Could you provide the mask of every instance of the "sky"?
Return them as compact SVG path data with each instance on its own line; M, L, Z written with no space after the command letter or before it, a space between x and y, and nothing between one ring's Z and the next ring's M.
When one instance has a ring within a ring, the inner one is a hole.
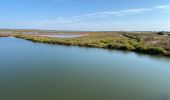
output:
M0 0L0 28L17 29L38 29L59 30L65 30L88 31L170 31L170 0Z

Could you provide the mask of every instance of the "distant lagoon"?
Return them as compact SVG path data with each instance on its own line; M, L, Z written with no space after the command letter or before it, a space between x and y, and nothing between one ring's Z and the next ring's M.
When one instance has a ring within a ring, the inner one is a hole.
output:
M61 38L74 38L84 36L88 35L86 34L51 34L49 35L37 35L39 36L48 37Z

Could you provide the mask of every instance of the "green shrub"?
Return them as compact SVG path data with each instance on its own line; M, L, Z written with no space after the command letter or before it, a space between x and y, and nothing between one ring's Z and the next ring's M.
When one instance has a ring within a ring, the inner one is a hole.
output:
M167 51L160 47L151 47L147 49L148 53L155 54L165 54L166 52Z
M158 32L157 35L168 35L168 33L163 31L162 32Z

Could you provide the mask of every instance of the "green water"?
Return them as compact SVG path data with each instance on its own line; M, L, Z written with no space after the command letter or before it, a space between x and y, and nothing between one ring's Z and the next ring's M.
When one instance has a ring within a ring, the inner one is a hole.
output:
M54 45L43 44L35 43L28 41L20 39L12 38L0 38L0 100L170 100L170 58L160 57L153 56L120 51L112 51L100 49L73 47Z

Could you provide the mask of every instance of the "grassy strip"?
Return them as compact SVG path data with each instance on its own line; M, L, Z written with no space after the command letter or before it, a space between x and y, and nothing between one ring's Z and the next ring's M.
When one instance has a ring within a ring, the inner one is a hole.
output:
M35 42L45 43L52 44L58 44L72 46L73 46L92 47L97 48L114 49L130 51L145 53L150 54L159 55L170 56L170 52L169 54L170 48L170 39L167 37L162 36L158 36L153 33L131 33L113 32L94 32L88 33L88 32L84 34L89 34L86 36L75 38L59 38L45 37L37 36L29 34L0 34L0 37L5 37L12 36L23 39L28 40Z
M97 48L116 49L121 50L132 51L144 53L157 55L161 55L170 56L168 52L168 51L163 48L158 46L154 46L146 44L146 43L143 39L124 37L126 36L122 36L118 33L92 33L87 36L76 38L67 38L63 39L59 38L54 38L44 37L29 35L16 35L15 37L24 39L29 40L35 42L45 43L52 44L58 44L72 46L73 46L92 47Z

